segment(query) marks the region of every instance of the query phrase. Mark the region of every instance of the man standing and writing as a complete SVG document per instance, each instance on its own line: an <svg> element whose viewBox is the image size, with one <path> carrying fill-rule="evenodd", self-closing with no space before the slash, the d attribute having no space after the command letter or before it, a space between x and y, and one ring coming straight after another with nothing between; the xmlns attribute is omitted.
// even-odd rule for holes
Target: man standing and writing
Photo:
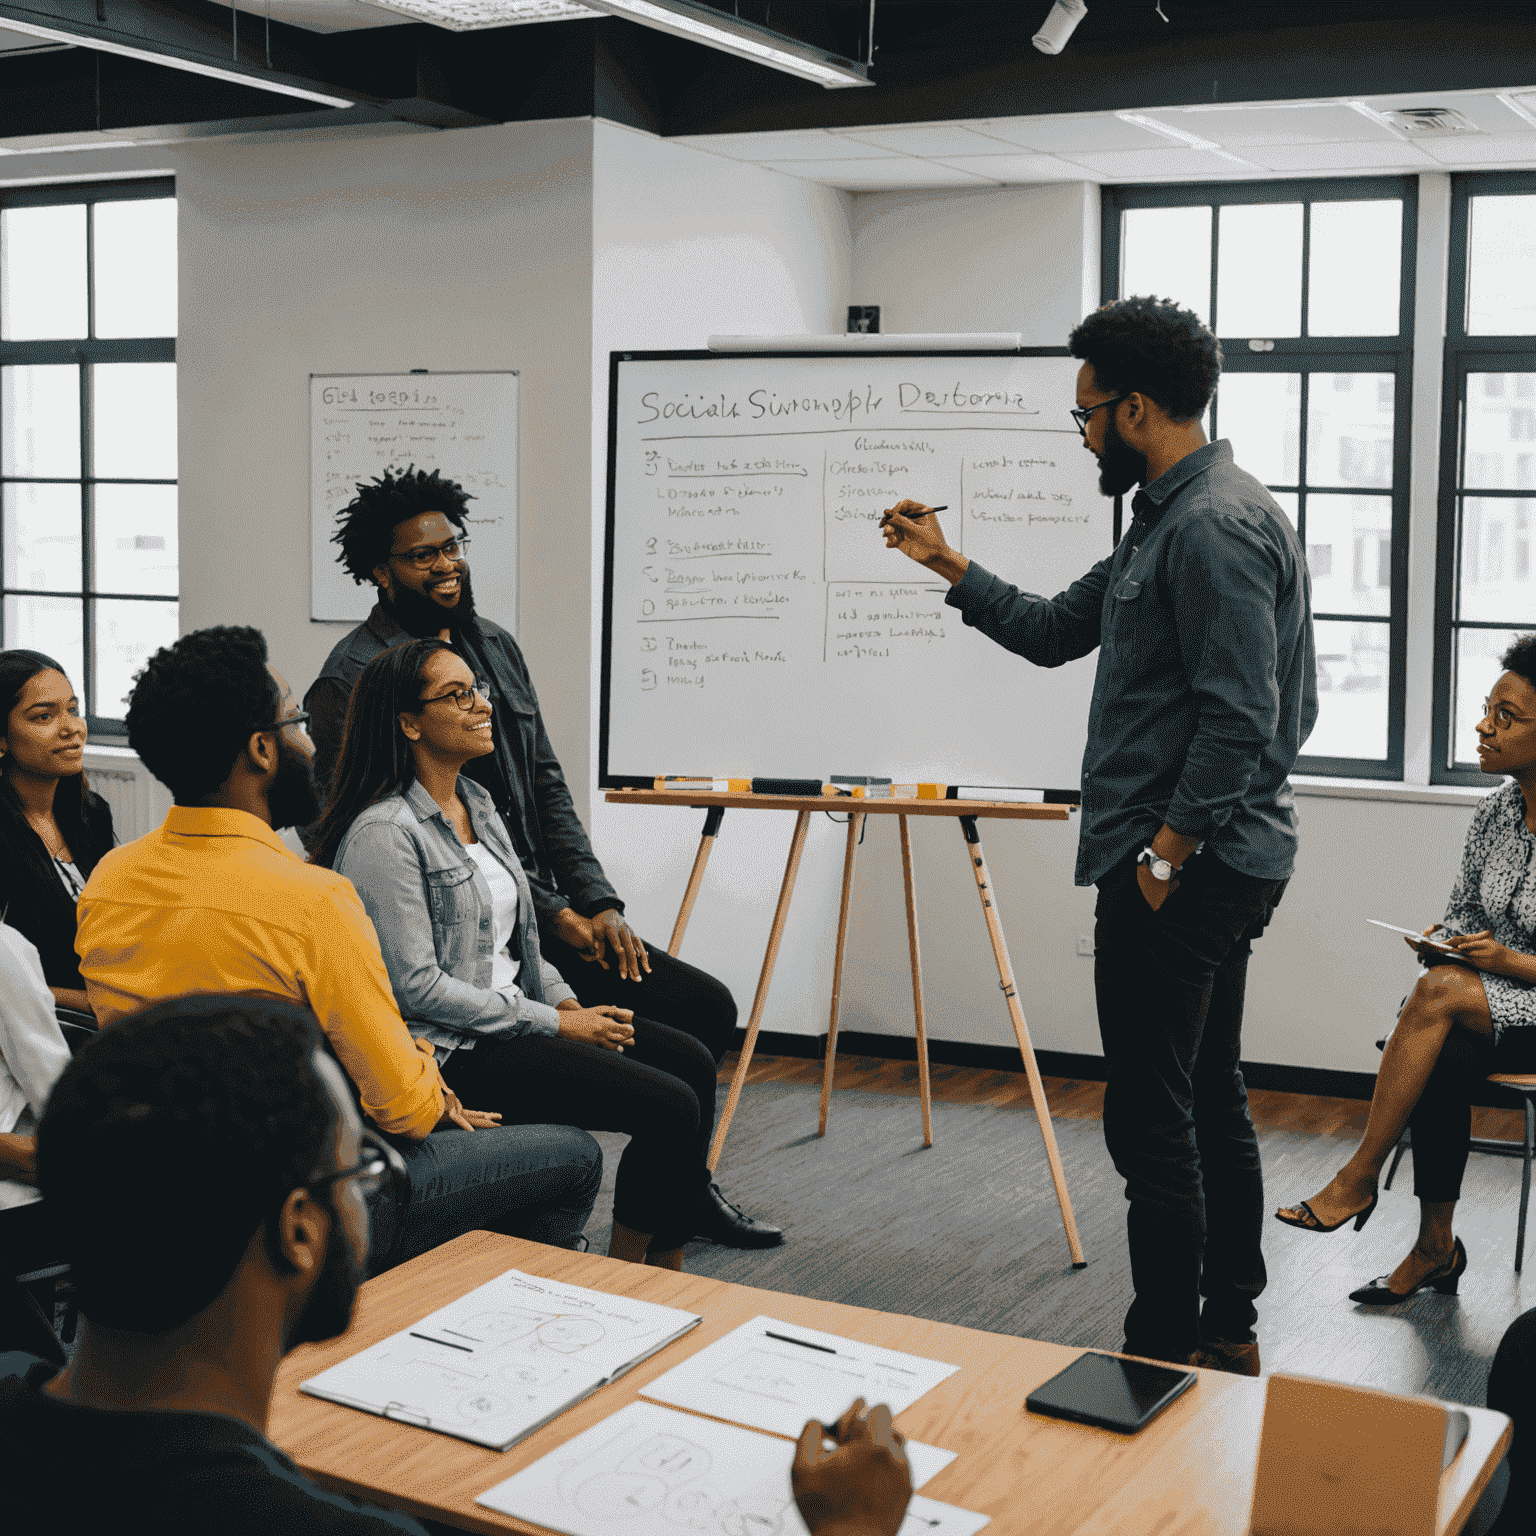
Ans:
<svg viewBox="0 0 1536 1536"><path fill-rule="evenodd" d="M1021 592L949 546L935 516L903 500L881 520L885 541L951 583L946 601L991 639L1035 664L1055 667L1099 649L1084 758L1077 885L1097 885L1094 991L1108 1074L1104 1105L1105 1143L1125 1183L1134 1299L1125 1319L1125 1352L1257 1376L1256 1301L1267 1279L1261 1251L1263 1179L1239 1061L1247 961L1293 870L1298 826L1288 774L1317 717L1315 653L1305 555L1294 528L1263 486L1236 465L1228 441L1209 442L1200 423L1222 370L1220 344L1193 312L1140 296L1105 305L1072 332L1068 350L1081 360L1073 418L1100 467L1100 491L1114 497L1138 485L1130 528L1113 553L1054 599Z"/></svg>

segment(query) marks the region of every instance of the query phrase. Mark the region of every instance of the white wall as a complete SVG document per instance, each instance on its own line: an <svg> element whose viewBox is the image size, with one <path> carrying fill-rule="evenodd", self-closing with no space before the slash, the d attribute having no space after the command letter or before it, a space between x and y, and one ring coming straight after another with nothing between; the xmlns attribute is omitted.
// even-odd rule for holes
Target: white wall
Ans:
<svg viewBox="0 0 1536 1536"><path fill-rule="evenodd" d="M843 330L852 253L849 195L598 122L594 158L592 518L598 554L593 579L594 657L601 638L601 542L605 519L609 351L704 348L711 333L774 334ZM794 822L786 814L729 812L681 955L710 969L731 987L746 1023ZM608 805L597 801L589 822L595 846L637 929L655 944L666 945L697 846L702 812ZM841 863L841 829L819 816L810 832L763 1028L811 1034L824 1028L832 956L823 936L835 922ZM594 659L593 697L600 684Z"/></svg>

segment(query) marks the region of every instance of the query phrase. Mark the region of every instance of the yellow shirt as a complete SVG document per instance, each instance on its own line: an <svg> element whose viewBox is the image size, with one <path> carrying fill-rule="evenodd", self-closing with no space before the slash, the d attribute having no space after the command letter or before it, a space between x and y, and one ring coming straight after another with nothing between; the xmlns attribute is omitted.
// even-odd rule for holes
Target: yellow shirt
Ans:
<svg viewBox="0 0 1536 1536"><path fill-rule="evenodd" d="M249 813L232 809L173 806L160 829L108 852L96 866L78 902L77 949L90 1003L103 1025L151 1003L192 993L262 994L300 1003L312 1009L338 1058L360 1091L364 1112L383 1129L415 1138L425 1137L445 1112L442 1086L430 1043L412 1040L395 1003L375 932L354 888L344 876L299 860L268 825Z"/></svg>

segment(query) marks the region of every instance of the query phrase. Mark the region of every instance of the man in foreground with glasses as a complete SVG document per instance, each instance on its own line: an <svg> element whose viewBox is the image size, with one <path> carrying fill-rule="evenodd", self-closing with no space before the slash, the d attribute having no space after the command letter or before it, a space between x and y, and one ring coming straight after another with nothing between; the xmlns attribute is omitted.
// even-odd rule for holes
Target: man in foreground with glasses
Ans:
<svg viewBox="0 0 1536 1536"><path fill-rule="evenodd" d="M349 1328L369 1245L368 1195L385 1176L385 1158L363 1130L348 1087L305 1009L268 999L200 997L163 1004L104 1030L66 1069L39 1128L39 1176L77 1292L83 1325L73 1360L61 1369L27 1354L0 1354L0 1474L11 1529L78 1536L140 1524L165 1536L272 1536L424 1536L417 1521L317 1489L264 1434L277 1368L293 1347L336 1338ZM794 1468L794 1489L810 1531L847 1536L894 1536L911 1492L906 1459L887 1409L855 1405L827 1432L837 1445L828 1453L820 1425L807 1425Z"/></svg>
<svg viewBox="0 0 1536 1536"><path fill-rule="evenodd" d="M1298 826L1288 774L1318 715L1308 572L1297 532L1262 484L1236 466L1229 442L1207 442L1201 422L1222 370L1221 346L1195 314L1154 298L1130 298L1103 306L1073 331L1068 348L1080 360L1073 419L1100 467L1100 492L1117 497L1137 486L1131 526L1113 554L1054 599L1020 591L947 545L935 515L907 500L884 514L884 541L951 583L947 602L996 643L1038 665L1056 666L1099 650L1082 772L1082 812L1076 884L1098 886L1094 948L1098 1020L1109 1073L1103 1110L1105 1142L1125 1183L1134 1300L1124 1321L1127 1353L1259 1375L1255 1300L1264 1287L1262 1173L1239 1061L1247 961L1293 870Z"/></svg>
<svg viewBox="0 0 1536 1536"><path fill-rule="evenodd" d="M468 765L464 772L490 794L529 880L542 954L564 977L583 1007L616 1006L690 1035L704 1046L718 1066L734 1040L737 1010L729 990L714 977L641 941L623 919L624 903L609 883L583 828L544 724L525 658L512 634L475 611L464 529L469 498L459 485L433 472L391 470L359 490L340 516L338 559L359 585L374 584L380 596L369 618L336 645L304 701L313 718L316 780L328 791L337 761L351 693L365 665L381 651L408 638L439 638L450 644L476 676L491 685L493 750ZM767 1248L783 1242L781 1229L748 1216L710 1181L692 1222L694 1236L741 1248Z"/></svg>
<svg viewBox="0 0 1536 1536"><path fill-rule="evenodd" d="M313 820L319 807L309 761L313 750L286 684L268 664L265 638L253 628L225 627L194 632L155 654L140 673L126 711L129 743L176 800L160 828L105 855L80 896L77 946L91 1004L103 1026L149 1004L192 993L273 995L310 1008L355 1087L364 1114L392 1137L410 1172L411 1199L375 1255L376 1266L424 1251L468 1230L486 1227L565 1247L574 1246L600 1190L601 1151L587 1132L561 1125L499 1126L500 1116L467 1109L443 1082L429 1042L413 1040L396 1006L374 929L348 880L300 861L276 833Z"/></svg>

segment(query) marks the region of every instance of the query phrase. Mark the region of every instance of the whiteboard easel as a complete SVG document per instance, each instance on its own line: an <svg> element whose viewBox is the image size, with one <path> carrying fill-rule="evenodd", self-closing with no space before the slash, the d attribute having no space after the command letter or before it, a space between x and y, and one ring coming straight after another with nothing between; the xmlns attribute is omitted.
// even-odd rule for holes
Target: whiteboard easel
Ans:
<svg viewBox="0 0 1536 1536"><path fill-rule="evenodd" d="M377 596L372 584L357 585L336 559L337 514L354 498L358 483L367 483L388 468L438 470L474 497L465 514L477 610L515 633L517 612L518 375L513 371L495 372L310 375L311 498L311 619L355 623L366 618Z"/></svg>

